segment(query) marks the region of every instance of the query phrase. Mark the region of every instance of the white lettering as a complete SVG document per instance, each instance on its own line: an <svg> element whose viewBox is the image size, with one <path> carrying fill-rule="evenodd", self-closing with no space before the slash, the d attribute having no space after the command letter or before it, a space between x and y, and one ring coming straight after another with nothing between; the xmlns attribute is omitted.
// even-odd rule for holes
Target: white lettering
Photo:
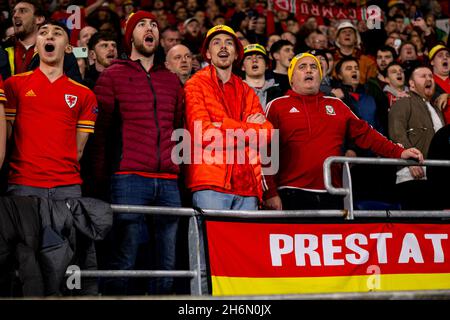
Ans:
<svg viewBox="0 0 450 320"><path fill-rule="evenodd" d="M323 243L322 244L323 248L324 260L324 265L344 265L344 260L342 259L335 259L334 256L335 253L340 253L342 250L341 246L333 246L333 241L336 240L342 240L342 235L338 234L324 234L322 238Z"/></svg>
<svg viewBox="0 0 450 320"><path fill-rule="evenodd" d="M378 263L382 264L380 263L386 264L387 262L387 256L386 239L391 238L392 238L392 233L373 233L375 234L370 234L370 238L373 239L377 239L377 247Z"/></svg>
<svg viewBox="0 0 450 320"><path fill-rule="evenodd" d="M318 237L314 235L308 234L295 234L295 250L296 266L306 266L306 260L305 256L308 255L310 260L310 266L320 266L321 264L320 259L320 255L315 251L318 247ZM306 246L306 240L309 243Z"/></svg>
<svg viewBox="0 0 450 320"><path fill-rule="evenodd" d="M346 237L345 241L346 243L346 247L356 253L356 254L346 254L346 260L352 264L358 265L366 263L369 259L369 253L367 250L363 249L356 244L356 242L361 245L367 245L368 243L367 237L365 235L358 233L354 234L352 234ZM359 258L357 258L356 255L357 253L359 256Z"/></svg>
<svg viewBox="0 0 450 320"><path fill-rule="evenodd" d="M444 263L445 258L444 256L444 252L443 252L441 240L446 239L448 239L448 234L425 234L424 237L426 239L430 239L432 242L434 253L434 263Z"/></svg>

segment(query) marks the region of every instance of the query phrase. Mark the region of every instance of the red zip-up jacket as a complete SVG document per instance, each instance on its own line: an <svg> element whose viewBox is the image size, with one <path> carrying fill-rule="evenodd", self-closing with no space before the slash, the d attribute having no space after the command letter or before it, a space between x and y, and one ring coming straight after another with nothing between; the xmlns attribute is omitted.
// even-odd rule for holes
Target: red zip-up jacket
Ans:
<svg viewBox="0 0 450 320"><path fill-rule="evenodd" d="M298 94L291 90L286 95L276 99L269 103L266 113L268 119L280 133L279 150L280 163L278 173L273 176L264 176L266 190L264 196L266 200L276 195L279 187L289 187L320 191L325 189L323 175L323 161L330 156L342 156L344 140L348 137L354 141L356 145L364 149L370 149L378 155L391 158L399 158L404 149L390 141L374 129L365 121L360 119L338 98L324 96L322 93L307 96ZM341 173L338 167L333 169L332 176L333 186L341 186Z"/></svg>

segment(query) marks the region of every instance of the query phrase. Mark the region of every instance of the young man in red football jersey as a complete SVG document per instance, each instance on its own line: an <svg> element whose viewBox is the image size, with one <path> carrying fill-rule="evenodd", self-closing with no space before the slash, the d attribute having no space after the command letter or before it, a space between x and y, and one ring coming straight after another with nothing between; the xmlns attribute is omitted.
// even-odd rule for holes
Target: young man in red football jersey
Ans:
<svg viewBox="0 0 450 320"><path fill-rule="evenodd" d="M5 81L5 91L7 99L7 120L13 122L13 132L14 146L10 160L10 170L8 180L8 195L33 195L58 200L69 198L81 197L81 180L79 172L79 161L89 134L93 132L97 113L97 101L92 91L67 77L63 72L64 54L70 51L68 32L64 25L54 22L49 22L42 25L38 31L36 46L40 61L40 65L36 70L16 75Z"/></svg>

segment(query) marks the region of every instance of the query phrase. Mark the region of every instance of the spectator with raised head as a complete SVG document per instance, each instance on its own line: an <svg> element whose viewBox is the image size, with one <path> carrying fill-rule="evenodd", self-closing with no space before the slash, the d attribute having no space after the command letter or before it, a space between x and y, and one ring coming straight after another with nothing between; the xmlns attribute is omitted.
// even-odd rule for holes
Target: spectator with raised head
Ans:
<svg viewBox="0 0 450 320"><path fill-rule="evenodd" d="M170 139L174 129L182 127L183 99L183 90L178 78L164 67L155 54L159 46L160 35L156 18L152 13L145 11L137 11L127 21L124 43L129 60L117 60L100 74L95 89L99 102L99 124L94 143L97 154L94 160L96 167L95 174L99 177L98 189L109 189L109 181L102 178L111 174L111 202L117 204L181 207L180 196L177 181L179 168L171 159L171 151L176 143ZM112 233L112 255L109 268L116 270L131 270L135 268L139 245L143 240L152 237L154 245L151 253L145 252L146 261L151 260L153 268L160 270L173 270L175 266L175 245L177 236L178 218L170 216L147 216L136 214L119 213L115 217ZM168 294L173 292L173 278L168 277L150 281L147 292L159 294ZM105 290L107 294L126 294L130 289L127 279L118 278L105 281ZM154 229L148 230L149 224Z"/></svg>
<svg viewBox="0 0 450 320"><path fill-rule="evenodd" d="M422 154L416 148L406 150L388 140L371 127L368 123L354 115L346 105L339 99L325 96L319 91L322 75L320 63L317 58L308 53L302 53L292 59L289 69L289 78L292 88L285 96L274 100L268 105L267 116L275 128L280 130L280 169L276 175L268 175L264 177L268 188L264 193L265 207L278 210L329 209L343 208L342 197L327 194L324 186L323 171L323 161L330 156L342 156L344 142L347 138L353 140L355 144L362 148L371 150L375 153L387 157L408 159L413 158L422 160ZM334 186L341 185L341 174L336 167L332 174Z"/></svg>

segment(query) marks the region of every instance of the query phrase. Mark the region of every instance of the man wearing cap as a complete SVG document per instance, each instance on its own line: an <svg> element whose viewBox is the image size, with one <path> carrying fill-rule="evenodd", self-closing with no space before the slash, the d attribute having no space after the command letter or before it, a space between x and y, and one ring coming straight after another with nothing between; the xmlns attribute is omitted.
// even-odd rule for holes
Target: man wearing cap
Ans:
<svg viewBox="0 0 450 320"><path fill-rule="evenodd" d="M450 88L450 79L449 75L450 71L450 49L440 44L432 48L429 53L429 60L432 67L433 72L433 76L436 86L436 91L433 97L436 106L443 110L446 124L450 123L450 110L449 106Z"/></svg>
<svg viewBox="0 0 450 320"><path fill-rule="evenodd" d="M361 43L361 39L358 31L354 25L351 22L345 21L338 26L335 44L337 48L335 52L335 61L336 63L341 59L346 56L352 56L358 59L361 74L360 81L361 84L365 84L368 79L377 75L377 70L376 63L370 58L366 55L362 54L360 47Z"/></svg>
<svg viewBox="0 0 450 320"><path fill-rule="evenodd" d="M266 70L270 62L264 47L259 44L250 44L244 47L244 56L242 64L242 69L245 73L245 82L252 88L254 89L264 110L266 109L267 103L276 98L282 96L282 92L278 84L276 84L274 79L270 79L266 80L265 75Z"/></svg>
<svg viewBox="0 0 450 320"><path fill-rule="evenodd" d="M249 210L257 210L259 203L262 199L261 166L259 158L259 153L255 152L246 138L229 138L229 134L235 135L239 132L246 134L252 132L258 136L265 135L267 140L267 136L271 134L272 125L267 121L257 95L248 85L232 72L233 65L239 66L244 54L242 46L235 33L230 27L223 25L217 25L209 30L205 39L202 50L203 57L210 62L210 65L197 72L185 85L186 99L186 124L193 140L192 155L191 159L195 159L196 155L201 154L201 160L187 165L186 182L187 187L193 192L193 206L203 209ZM221 140L225 142L225 147L215 148L214 153L210 149L211 138L210 133L214 133L215 141ZM196 132L202 133L201 143L195 138ZM239 163L235 157L245 158ZM205 269L204 259L200 266ZM204 281L202 288L206 289ZM233 150L230 157L229 150Z"/></svg>
<svg viewBox="0 0 450 320"><path fill-rule="evenodd" d="M183 99L183 91L180 82L174 73L168 71L155 53L159 48L159 28L154 15L146 11L138 11L131 15L127 23L124 39L125 50L130 59L124 60L116 60L101 73L95 88L100 107L98 133L94 140L97 154L94 158L99 189L109 189L109 181L101 178L105 176L111 176L111 202L117 204L181 207L180 196L177 182L179 167L171 159L171 152L176 143L170 140L173 130L182 127ZM112 233L112 253L110 268L120 270L134 270L139 246L153 237L157 248L151 254L147 252L146 261L151 260L153 269L173 270L175 266L175 245L179 218L166 216L146 216L135 214L118 213L115 217ZM150 293L168 294L173 292L173 278L158 278L156 282L150 281ZM107 294L127 294L128 290L128 279L117 278L105 283ZM153 227L152 231L147 230L148 224Z"/></svg>
<svg viewBox="0 0 450 320"><path fill-rule="evenodd" d="M239 65L244 53L241 45L234 32L230 27L223 25L218 25L209 30L205 39L202 51L204 58L210 61L210 65L199 71L185 84L186 100L186 120L189 131L193 134L195 125L201 125L203 135L209 129L218 129L225 134L226 130L253 130L258 131L262 129L270 130L272 126L266 119L258 98L254 91L236 75L232 73L233 64ZM232 164L218 163L208 164L207 158L200 164L188 164L187 185L193 192L193 204L201 208L254 210L258 208L258 198L262 197L261 180L261 167L259 163L255 164ZM232 141L226 141L228 148L237 148ZM202 148L207 148L207 144Z"/></svg>
<svg viewBox="0 0 450 320"><path fill-rule="evenodd" d="M201 48L203 40L203 36L201 30L200 24L196 18L192 17L185 20L182 30L183 39L181 43L185 45L190 49L193 54L198 54Z"/></svg>
<svg viewBox="0 0 450 320"><path fill-rule="evenodd" d="M267 187L264 195L266 207L277 210L322 209L331 209L342 208L342 198L328 194L326 192L323 180L323 161L330 156L341 156L345 138L353 140L356 145L362 148L370 149L377 154L387 157L400 158L414 158L422 160L422 154L415 148L406 150L388 140L376 131L366 122L356 117L344 103L338 98L324 96L319 90L322 76L322 72L319 60L314 56L308 53L303 53L293 57L288 70L288 74L292 89L285 96L274 100L269 104L266 112L268 120L272 122L274 127L280 130L280 169L276 175L268 175L264 176ZM341 184L341 175L338 169L332 172L333 183L336 187Z"/></svg>

